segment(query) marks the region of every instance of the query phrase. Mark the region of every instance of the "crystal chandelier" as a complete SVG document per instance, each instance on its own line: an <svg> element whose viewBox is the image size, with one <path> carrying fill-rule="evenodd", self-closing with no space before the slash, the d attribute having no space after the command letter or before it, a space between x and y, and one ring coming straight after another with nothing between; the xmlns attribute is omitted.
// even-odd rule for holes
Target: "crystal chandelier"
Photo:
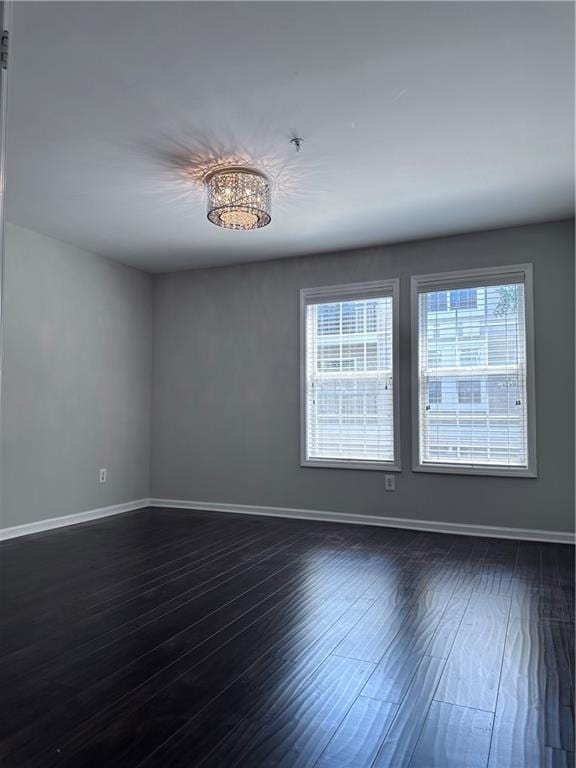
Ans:
<svg viewBox="0 0 576 768"><path fill-rule="evenodd" d="M265 175L252 169L235 166L213 170L205 178L208 201L208 219L218 226L229 229L240 230L249 230L263 227L270 223L271 219L270 213L271 205L269 182Z"/></svg>

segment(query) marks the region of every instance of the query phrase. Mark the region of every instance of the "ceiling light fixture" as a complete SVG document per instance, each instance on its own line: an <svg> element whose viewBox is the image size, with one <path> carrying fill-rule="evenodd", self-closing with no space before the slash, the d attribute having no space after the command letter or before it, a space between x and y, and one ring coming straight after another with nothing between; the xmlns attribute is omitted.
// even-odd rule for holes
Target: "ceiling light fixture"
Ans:
<svg viewBox="0 0 576 768"><path fill-rule="evenodd" d="M233 166L213 170L206 175L205 180L208 202L208 219L216 225L224 228L238 230L250 230L263 227L270 223L271 198L269 181L265 175L258 171L246 167Z"/></svg>

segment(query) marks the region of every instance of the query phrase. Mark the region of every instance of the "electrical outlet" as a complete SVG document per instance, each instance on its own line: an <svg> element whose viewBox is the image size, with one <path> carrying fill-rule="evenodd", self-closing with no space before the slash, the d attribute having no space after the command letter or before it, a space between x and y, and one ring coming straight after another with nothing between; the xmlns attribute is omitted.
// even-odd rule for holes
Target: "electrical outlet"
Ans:
<svg viewBox="0 0 576 768"><path fill-rule="evenodd" d="M394 491L396 490L395 485L395 476L392 474L386 474L384 475L385 487L385 491Z"/></svg>
<svg viewBox="0 0 576 768"><path fill-rule="evenodd" d="M106 483L107 481L107 469L102 467L99 471L99 483Z"/></svg>

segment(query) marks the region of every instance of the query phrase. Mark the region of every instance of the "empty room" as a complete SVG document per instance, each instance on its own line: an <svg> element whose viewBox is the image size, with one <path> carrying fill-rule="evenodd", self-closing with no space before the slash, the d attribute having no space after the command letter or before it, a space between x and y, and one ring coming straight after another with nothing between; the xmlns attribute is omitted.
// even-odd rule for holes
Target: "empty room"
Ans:
<svg viewBox="0 0 576 768"><path fill-rule="evenodd" d="M12 768L574 768L574 517L575 497L574 4L570 2L219 2L13 0L1 3L0 88L1 379L0 390L0 765Z"/></svg>

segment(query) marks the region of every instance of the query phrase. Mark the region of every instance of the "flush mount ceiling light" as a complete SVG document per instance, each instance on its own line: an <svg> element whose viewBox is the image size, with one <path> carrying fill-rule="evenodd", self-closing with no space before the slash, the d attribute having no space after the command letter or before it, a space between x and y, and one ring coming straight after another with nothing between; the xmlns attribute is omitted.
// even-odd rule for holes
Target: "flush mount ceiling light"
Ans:
<svg viewBox="0 0 576 768"><path fill-rule="evenodd" d="M208 219L216 225L224 228L238 230L250 230L263 227L270 223L271 198L269 181L261 172L248 168L234 166L212 170L205 178L208 202Z"/></svg>

